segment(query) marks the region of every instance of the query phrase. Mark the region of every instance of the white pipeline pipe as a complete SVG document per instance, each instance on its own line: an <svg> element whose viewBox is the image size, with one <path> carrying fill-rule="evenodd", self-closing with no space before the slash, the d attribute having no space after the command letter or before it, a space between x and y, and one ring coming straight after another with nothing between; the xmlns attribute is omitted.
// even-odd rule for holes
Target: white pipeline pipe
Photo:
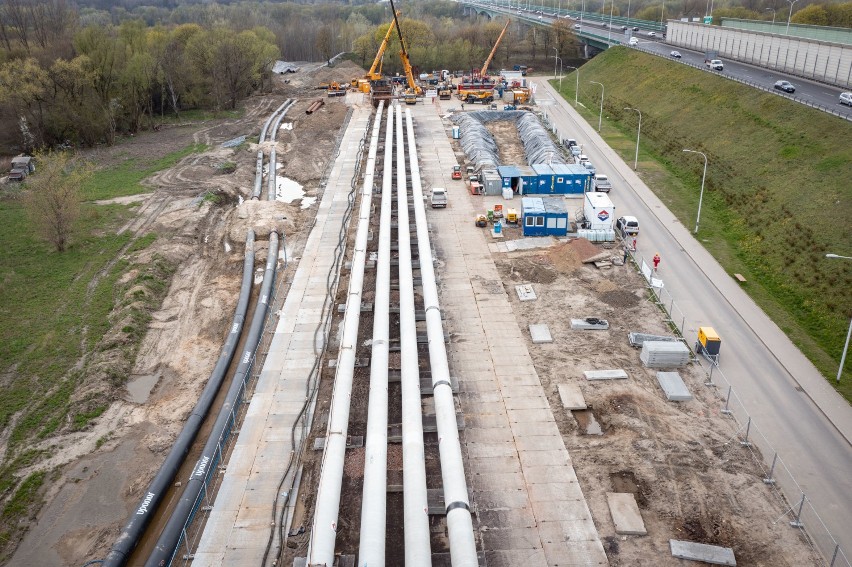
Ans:
<svg viewBox="0 0 852 567"><path fill-rule="evenodd" d="M324 565L328 567L333 566L349 417L351 394L357 345L361 303L369 227L373 181L382 111L381 105L375 118L366 166L354 246L342 338L338 356L336 374L317 496L307 560L307 565Z"/></svg>
<svg viewBox="0 0 852 567"><path fill-rule="evenodd" d="M440 458L451 559L452 567L478 567L478 562L467 488L459 439L442 322L425 209L412 119L410 109L406 109L407 135L420 266L427 330L429 354L439 441Z"/></svg>
<svg viewBox="0 0 852 567"><path fill-rule="evenodd" d="M430 537L427 498L421 398L419 373L411 251L403 130L401 108L397 106L396 120L397 150L397 219L400 302L401 383L402 389L402 431L405 565L418 567L431 565Z"/></svg>
<svg viewBox="0 0 852 567"><path fill-rule="evenodd" d="M387 117L383 179L374 306L369 400L365 447L365 458L358 561L358 567L384 566L385 561L387 466L388 384L391 226L393 191L393 174L394 109L389 105Z"/></svg>

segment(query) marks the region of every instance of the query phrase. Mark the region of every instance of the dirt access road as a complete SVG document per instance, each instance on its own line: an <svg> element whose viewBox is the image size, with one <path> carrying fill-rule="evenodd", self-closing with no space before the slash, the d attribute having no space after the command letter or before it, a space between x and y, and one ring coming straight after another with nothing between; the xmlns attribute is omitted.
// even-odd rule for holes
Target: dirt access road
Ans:
<svg viewBox="0 0 852 567"><path fill-rule="evenodd" d="M696 399L679 405L664 401L651 371L643 368L625 338L626 330L665 333L661 313L649 301L641 278L629 268L620 267L604 272L581 264L567 246L542 251L494 255L521 328L529 323L548 322L556 340L551 346L528 344L612 565L682 564L669 557L667 539L686 539L735 547L740 565L805 565L817 563L809 548L787 524L782 505L762 482L756 460L737 444L729 424L719 413L719 398L693 369L683 373ZM154 191L139 204L140 221L126 228L139 234L152 230L163 236L143 254L167 256L177 267L168 295L153 320L129 380L153 381L153 389L131 398L124 392L89 432L52 442L63 447L51 464L58 471L45 496L47 503L9 565L79 565L104 556L176 436L212 368L232 314L239 285L243 238L248 227L259 234L258 262L263 262L265 233L283 218L294 249L305 236L315 210L299 204L238 203L251 189L257 147L253 145L227 151L217 145L240 134L256 135L265 117L287 97L301 98L290 114L294 129L279 132L279 154L284 175L304 185L307 197L316 196L346 110L341 100L330 100L323 110L307 118L303 111L315 83L331 79L345 81L358 73L343 66L337 71L287 77L291 83L277 85L274 95L249 100L244 119L187 126L144 136L99 156L102 163L184 147L194 139L216 145L207 153L190 157L148 181ZM632 377L623 383L580 385L602 430L602 435L586 435L572 415L561 408L555 386L562 381L580 382L583 369L620 366ZM608 491L635 492L650 536L615 536L603 494ZM567 316L596 315L610 320L610 331L578 333L566 329ZM521 305L513 296L515 283L533 283L539 295L539 301ZM215 166L225 160L237 162L233 175L214 175ZM207 189L224 197L216 203L198 201L198 196ZM500 143L517 144L511 133L500 129Z"/></svg>

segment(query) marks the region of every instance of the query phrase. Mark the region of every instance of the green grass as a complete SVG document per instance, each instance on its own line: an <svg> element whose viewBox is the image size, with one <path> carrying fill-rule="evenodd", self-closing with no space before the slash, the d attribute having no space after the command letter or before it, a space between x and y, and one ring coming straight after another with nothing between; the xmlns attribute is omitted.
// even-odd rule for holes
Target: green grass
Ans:
<svg viewBox="0 0 852 567"><path fill-rule="evenodd" d="M98 171L84 188L84 193L87 200L99 200L131 195L150 191L150 189L142 186L140 182L153 173L171 167L189 154L204 152L208 147L204 144L191 144L185 148L154 160L140 160L130 159L115 167Z"/></svg>
<svg viewBox="0 0 852 567"><path fill-rule="evenodd" d="M852 311L852 262L825 259L826 252L852 256L852 165L852 124L769 93L761 92L718 76L625 48L613 48L582 66L580 85L580 111L590 123L597 121L600 89L588 81L602 82L606 89L602 135L626 161L633 162L637 115L624 107L639 108L643 116L639 168L639 175L687 227L694 227L703 163L701 156L681 152L685 148L701 151L709 156L699 239L729 273L742 273L748 280L744 288L833 384ZM852 364L848 364L838 390L852 402ZM561 94L571 102L574 98L575 78L569 75L563 81Z"/></svg>

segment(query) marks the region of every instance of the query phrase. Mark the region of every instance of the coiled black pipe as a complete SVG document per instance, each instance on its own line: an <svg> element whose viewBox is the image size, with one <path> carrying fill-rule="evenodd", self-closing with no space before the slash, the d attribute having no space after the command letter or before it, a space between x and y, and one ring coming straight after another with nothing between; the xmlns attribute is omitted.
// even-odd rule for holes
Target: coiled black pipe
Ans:
<svg viewBox="0 0 852 567"><path fill-rule="evenodd" d="M218 360L196 405L160 469L146 490L142 499L120 534L103 563L104 567L120 567L124 565L145 531L185 458L215 398L234 355L243 328L252 286L254 267L254 231L249 229L246 239L245 256L241 289L233 321Z"/></svg>
<svg viewBox="0 0 852 567"><path fill-rule="evenodd" d="M269 234L269 246L263 283L242 354L235 375L206 444L190 476L183 493L158 540L155 548L145 563L146 567L159 567L169 564L184 533L184 527L195 512L201 501L200 496L209 478L222 458L222 450L229 436L236 417L235 412L243 398L245 384L255 359L255 352L263 331L273 283L275 278L279 244L278 233L274 231Z"/></svg>

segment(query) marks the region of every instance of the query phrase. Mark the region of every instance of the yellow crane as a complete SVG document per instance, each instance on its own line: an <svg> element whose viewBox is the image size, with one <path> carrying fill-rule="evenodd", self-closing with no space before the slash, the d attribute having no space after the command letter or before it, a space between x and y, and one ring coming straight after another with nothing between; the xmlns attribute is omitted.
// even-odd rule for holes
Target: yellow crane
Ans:
<svg viewBox="0 0 852 567"><path fill-rule="evenodd" d="M488 67L494 56L498 47L508 28L512 20L507 20L507 21L503 29L497 39L494 46L484 64L480 72L480 77L484 79L486 75Z"/></svg>
<svg viewBox="0 0 852 567"><path fill-rule="evenodd" d="M396 27L401 46L400 57L405 71L408 87L405 93L405 102L408 104L416 104L416 97L422 95L422 90L415 82L412 69L399 23L397 19L397 14L392 0L390 0L392 10L394 13L394 19L396 23Z"/></svg>
<svg viewBox="0 0 852 567"><path fill-rule="evenodd" d="M361 79L353 79L352 86L357 87L362 93L370 93L371 81L381 80L382 76L382 66L383 56L389 42L392 33L396 24L396 16L388 29L380 46L373 63L367 74Z"/></svg>

